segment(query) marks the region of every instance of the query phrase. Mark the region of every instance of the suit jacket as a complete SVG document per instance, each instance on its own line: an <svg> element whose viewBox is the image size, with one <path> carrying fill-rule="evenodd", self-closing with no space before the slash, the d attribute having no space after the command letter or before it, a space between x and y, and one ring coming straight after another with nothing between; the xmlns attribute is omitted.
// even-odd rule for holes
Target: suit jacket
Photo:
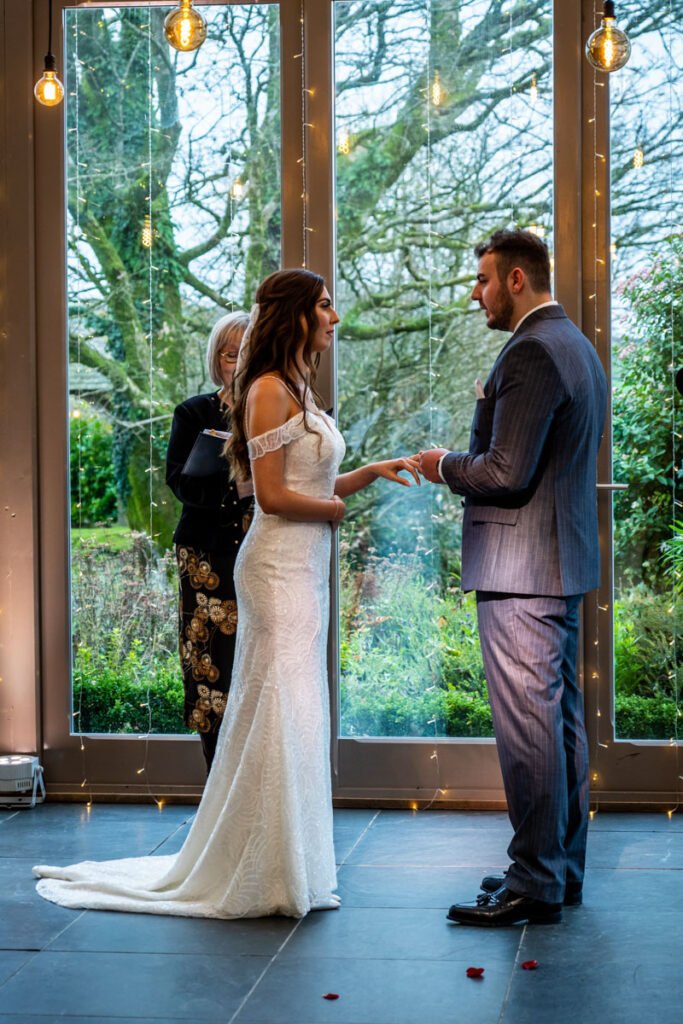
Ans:
<svg viewBox="0 0 683 1024"><path fill-rule="evenodd" d="M239 499L235 484L230 481L228 462L213 476L196 477L185 474L183 470L198 435L205 429L227 430L229 426L224 409L216 392L189 398L175 408L166 459L166 483L184 506L173 538L176 544L185 544L206 552L231 553L235 555L244 536L244 517L251 511L252 498Z"/></svg>
<svg viewBox="0 0 683 1024"><path fill-rule="evenodd" d="M599 584L599 556L596 483L596 459L605 419L607 390L606 377L593 346L568 318L560 304L537 309L527 317L500 352L484 388L485 397L476 403L468 453L448 453L441 462L441 474L453 492L465 495L462 549L462 588L517 594L565 596L584 594Z"/></svg>

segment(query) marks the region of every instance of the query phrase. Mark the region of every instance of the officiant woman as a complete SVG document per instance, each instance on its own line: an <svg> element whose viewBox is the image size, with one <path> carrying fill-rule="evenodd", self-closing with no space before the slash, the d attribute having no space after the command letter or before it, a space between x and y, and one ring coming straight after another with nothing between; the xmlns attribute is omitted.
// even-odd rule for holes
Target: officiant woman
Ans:
<svg viewBox="0 0 683 1024"><path fill-rule="evenodd" d="M253 497L241 494L229 477L228 463L221 454L225 438L205 432L230 430L231 385L241 340L248 323L248 314L237 312L222 317L212 330L207 347L208 372L218 390L188 398L175 409L167 453L166 482L183 506L174 537L179 577L179 647L185 693L184 716L187 725L199 733L208 774L211 767L231 681L238 610L236 605L233 573L236 556L250 521Z"/></svg>

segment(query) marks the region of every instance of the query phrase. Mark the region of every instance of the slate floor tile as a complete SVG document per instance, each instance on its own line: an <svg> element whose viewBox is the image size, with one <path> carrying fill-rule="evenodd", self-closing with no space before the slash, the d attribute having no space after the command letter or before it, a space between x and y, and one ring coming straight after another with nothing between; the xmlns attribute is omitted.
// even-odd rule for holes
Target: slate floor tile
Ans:
<svg viewBox="0 0 683 1024"><path fill-rule="evenodd" d="M34 953L19 951L3 951L0 951L0 1009L3 1004L3 986L18 972L34 958Z"/></svg>
<svg viewBox="0 0 683 1024"><path fill-rule="evenodd" d="M464 974L470 961L433 963L425 961L293 958L278 961L270 968L237 1017L235 1024L383 1024L496 1024L510 974L511 965L501 963L490 968L484 981L473 981ZM328 992L339 993L339 1000L329 1002L321 997Z"/></svg>
<svg viewBox="0 0 683 1024"><path fill-rule="evenodd" d="M206 1020L225 1021L237 1008L268 962L268 958L211 956L186 953L180 957L160 954L65 952L48 952L38 954L0 989L0 1004L4 1013L62 1014L67 1016L164 1017L193 1021Z"/></svg>
<svg viewBox="0 0 683 1024"><path fill-rule="evenodd" d="M644 962L658 962L681 965L681 910L644 909L628 910L605 910L584 906L565 910L563 924L551 927L530 927L525 930L522 946L522 959L536 959L540 962L551 961L577 965L592 962L597 959L612 971L615 965Z"/></svg>
<svg viewBox="0 0 683 1024"><path fill-rule="evenodd" d="M589 835L587 851L587 868L598 867L644 869L683 869L683 831L657 832L596 831Z"/></svg>
<svg viewBox="0 0 683 1024"><path fill-rule="evenodd" d="M484 875L503 872L503 864L483 864L474 868L426 867L392 867L345 864L338 871L338 894L342 897L342 908L367 907L441 909L445 911L452 903L472 900L479 891L480 881Z"/></svg>
<svg viewBox="0 0 683 1024"><path fill-rule="evenodd" d="M374 809L352 808L334 808L334 823L335 827L342 826L348 828L355 828L360 832L373 822L376 823L384 812Z"/></svg>
<svg viewBox="0 0 683 1024"><path fill-rule="evenodd" d="M275 955L296 924L294 920L282 917L228 921L95 911L82 914L50 944L50 951L128 952L133 953L200 954L205 953L211 956L232 957L245 955L266 957Z"/></svg>
<svg viewBox="0 0 683 1024"><path fill-rule="evenodd" d="M537 1024L545 1019L555 1024L582 1024L586 1022L603 1022L610 1024L641 1024L646 1020L659 1024L680 1024L683 999L683 983L680 972L673 972L669 963L632 961L610 964L607 970L597 951L593 961L575 963L564 957L559 961L539 962L538 971L514 971L508 999L499 1024Z"/></svg>
<svg viewBox="0 0 683 1024"><path fill-rule="evenodd" d="M590 823L589 832L614 831L637 832L683 832L683 811L675 812L670 819L664 811L645 813L627 813L607 811L599 811Z"/></svg>
<svg viewBox="0 0 683 1024"><path fill-rule="evenodd" d="M663 868L652 870L633 868L614 869L610 868L590 867L586 873L583 892L584 896L584 906L592 909L623 910L632 910L643 909L648 912L657 913L664 896L666 903L666 909L677 909L683 921L683 869L667 869Z"/></svg>
<svg viewBox="0 0 683 1024"><path fill-rule="evenodd" d="M136 818L129 808L126 815L112 812L117 807L94 808L89 816L83 809L77 813L71 811L61 818L53 813L46 813L55 805L45 805L37 810L39 817L15 819L0 826L0 860L4 857L32 858L34 863L44 863L47 851L52 864L65 864L87 859L111 859L119 857L144 855L152 852L168 837L174 835L188 818L187 807L183 813L160 814L156 809L144 808L143 813Z"/></svg>
<svg viewBox="0 0 683 1024"><path fill-rule="evenodd" d="M473 867L479 864L507 863L505 852L510 838L494 829L460 828L445 830L441 833L424 831L418 828L398 832L394 829L372 828L364 835L348 857L347 864L358 864L396 866L403 865Z"/></svg>
<svg viewBox="0 0 683 1024"><path fill-rule="evenodd" d="M428 962L467 960L472 963L483 958L488 962L499 961L513 963L522 935L521 929L486 930L458 927L448 924L444 910L354 908L344 908L339 911L311 914L303 921L283 950L280 959L324 958L362 958L368 960L402 960L414 962Z"/></svg>
<svg viewBox="0 0 683 1024"><path fill-rule="evenodd" d="M506 811L477 812L432 810L424 811L398 810L382 810L373 824L373 828L382 830L393 829L415 829L424 832L441 831L451 833L466 829L492 829L496 830L509 829L509 821Z"/></svg>
<svg viewBox="0 0 683 1024"><path fill-rule="evenodd" d="M344 827L335 827L334 832L334 839L335 857L337 865L341 865L347 862L361 840L364 833L359 832L355 829L348 829Z"/></svg>
<svg viewBox="0 0 683 1024"><path fill-rule="evenodd" d="M31 873L32 861L24 859L0 858L0 950L39 950L43 948L78 917L78 913L46 902L36 892L34 879Z"/></svg>
<svg viewBox="0 0 683 1024"><path fill-rule="evenodd" d="M125 1018L104 1016L66 1016L62 1014L11 1014L7 1015L0 1012L0 1024L125 1024L147 1024L177 1024L178 1018L170 1018L150 1017L146 1018L130 1017ZM215 1019L224 1024L224 1018L220 1017Z"/></svg>

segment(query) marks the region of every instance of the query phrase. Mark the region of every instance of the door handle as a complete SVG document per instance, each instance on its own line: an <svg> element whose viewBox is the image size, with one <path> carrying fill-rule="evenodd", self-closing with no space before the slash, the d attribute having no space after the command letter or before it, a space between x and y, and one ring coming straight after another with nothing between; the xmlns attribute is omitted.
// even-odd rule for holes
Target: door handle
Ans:
<svg viewBox="0 0 683 1024"><path fill-rule="evenodd" d="M615 491L624 491L628 488L627 484L616 483L612 482L613 483L597 483L596 487L600 490Z"/></svg>

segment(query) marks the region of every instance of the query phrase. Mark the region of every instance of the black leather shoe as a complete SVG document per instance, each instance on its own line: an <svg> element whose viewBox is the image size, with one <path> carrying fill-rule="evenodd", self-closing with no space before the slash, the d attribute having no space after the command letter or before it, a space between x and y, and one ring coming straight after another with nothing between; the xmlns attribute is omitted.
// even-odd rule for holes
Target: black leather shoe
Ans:
<svg viewBox="0 0 683 1024"><path fill-rule="evenodd" d="M570 882L567 883L563 902L564 906L571 907L582 905L582 882ZM486 876L481 880L480 888L487 893L491 893L495 891L505 884L505 878L507 872L502 876Z"/></svg>
<svg viewBox="0 0 683 1024"><path fill-rule="evenodd" d="M517 894L503 886L493 893L484 893L478 896L475 903L457 904L450 907L447 916L448 920L463 924L488 927L498 927L527 922L531 924L550 924L559 923L562 918L562 905L548 903Z"/></svg>
<svg viewBox="0 0 683 1024"><path fill-rule="evenodd" d="M503 875L485 876L480 883L480 887L484 892L491 893L496 891L505 884L505 878L507 874L506 870Z"/></svg>

